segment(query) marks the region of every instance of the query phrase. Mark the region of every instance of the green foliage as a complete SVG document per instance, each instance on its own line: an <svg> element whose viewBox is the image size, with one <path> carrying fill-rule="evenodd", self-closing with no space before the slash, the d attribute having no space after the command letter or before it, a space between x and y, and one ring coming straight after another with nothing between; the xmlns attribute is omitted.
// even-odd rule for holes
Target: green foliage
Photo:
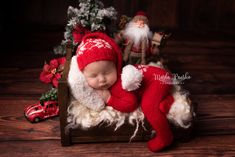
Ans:
<svg viewBox="0 0 235 157"><path fill-rule="evenodd" d="M109 25L112 20L116 20L117 15L117 11L112 7L104 8L104 4L99 0L79 0L79 7L77 8L70 6L68 7L67 14L68 18L68 22L65 28L64 36L64 40L62 40L61 45L54 48L54 53L56 54L60 54L64 55L66 54L65 47L66 44L71 44L72 47L75 47L77 43L74 43L73 37L72 34L73 30L78 26L81 26L91 31L91 32L96 31L105 31L107 27L107 25Z"/></svg>
<svg viewBox="0 0 235 157"><path fill-rule="evenodd" d="M39 100L41 102L52 100L53 101L57 101L58 99L58 89L56 88L51 88L50 90L45 93L43 93Z"/></svg>

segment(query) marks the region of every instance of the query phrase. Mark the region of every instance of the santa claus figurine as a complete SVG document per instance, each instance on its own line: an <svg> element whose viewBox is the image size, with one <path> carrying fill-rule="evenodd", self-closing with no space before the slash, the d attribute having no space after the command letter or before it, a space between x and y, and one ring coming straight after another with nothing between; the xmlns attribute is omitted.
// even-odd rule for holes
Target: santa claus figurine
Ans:
<svg viewBox="0 0 235 157"><path fill-rule="evenodd" d="M151 45L152 33L150 30L149 26L149 22L145 12L141 11L138 11L137 13L129 23L127 23L126 27L122 32L122 34L126 41L124 51L123 58L124 62L128 63L129 64L146 64L146 58L152 54L150 53L154 53L155 52L151 52Z"/></svg>

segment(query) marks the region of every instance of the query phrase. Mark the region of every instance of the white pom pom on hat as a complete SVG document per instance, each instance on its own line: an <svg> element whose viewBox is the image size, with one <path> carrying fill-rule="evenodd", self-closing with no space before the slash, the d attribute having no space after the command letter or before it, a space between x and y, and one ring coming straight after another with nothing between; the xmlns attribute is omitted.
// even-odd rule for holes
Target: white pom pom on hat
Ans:
<svg viewBox="0 0 235 157"><path fill-rule="evenodd" d="M122 71L121 77L122 83L122 87L124 90L131 91L138 89L140 87L143 76L143 74L136 68L132 65L128 65L124 67Z"/></svg>

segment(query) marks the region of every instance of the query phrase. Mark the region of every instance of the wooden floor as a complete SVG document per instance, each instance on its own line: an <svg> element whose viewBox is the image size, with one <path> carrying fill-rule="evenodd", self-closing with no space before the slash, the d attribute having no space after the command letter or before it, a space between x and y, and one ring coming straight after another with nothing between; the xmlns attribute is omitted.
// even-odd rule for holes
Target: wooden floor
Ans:
<svg viewBox="0 0 235 157"><path fill-rule="evenodd" d="M15 47L11 47L9 43L5 45L4 52L0 53L2 58L0 72L0 157L11 156L64 156L89 156L126 156L208 156L235 156L235 39L217 38L209 37L198 39L191 35L182 36L173 34L163 51L169 60L169 68L175 73L181 75L188 72L192 79L184 81L184 88L190 91L192 100L197 103L197 116L192 139L186 142L177 141L169 148L159 153L153 153L148 150L146 146L146 142L122 143L106 143L78 144L67 147L61 147L60 142L60 138L59 117L47 120L37 124L32 124L27 121L23 114L24 107L37 101L41 94L49 89L49 86L40 82L38 78L45 60L53 57L50 53L55 45L61 41L62 37L61 32L55 32L45 33L41 32L37 34L31 34L23 40L14 39L20 41Z"/></svg>

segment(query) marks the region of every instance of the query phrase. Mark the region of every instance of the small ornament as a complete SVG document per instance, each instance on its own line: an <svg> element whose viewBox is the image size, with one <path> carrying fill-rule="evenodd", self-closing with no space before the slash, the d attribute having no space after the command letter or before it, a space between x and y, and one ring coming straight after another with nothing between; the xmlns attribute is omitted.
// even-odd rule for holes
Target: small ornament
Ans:
<svg viewBox="0 0 235 157"><path fill-rule="evenodd" d="M25 114L26 119L33 123L36 123L42 121L42 120L57 116L59 115L58 97L57 95L58 93L58 89L56 88L50 88L52 89L42 95L38 102L34 104L30 105L27 106L24 111L24 116Z"/></svg>
<svg viewBox="0 0 235 157"><path fill-rule="evenodd" d="M42 120L57 116L59 115L59 109L58 102L56 101L46 101L42 102L38 101L38 102L32 105L28 105L25 109L24 112L24 116L25 114L26 119L33 123L36 123L42 121Z"/></svg>

